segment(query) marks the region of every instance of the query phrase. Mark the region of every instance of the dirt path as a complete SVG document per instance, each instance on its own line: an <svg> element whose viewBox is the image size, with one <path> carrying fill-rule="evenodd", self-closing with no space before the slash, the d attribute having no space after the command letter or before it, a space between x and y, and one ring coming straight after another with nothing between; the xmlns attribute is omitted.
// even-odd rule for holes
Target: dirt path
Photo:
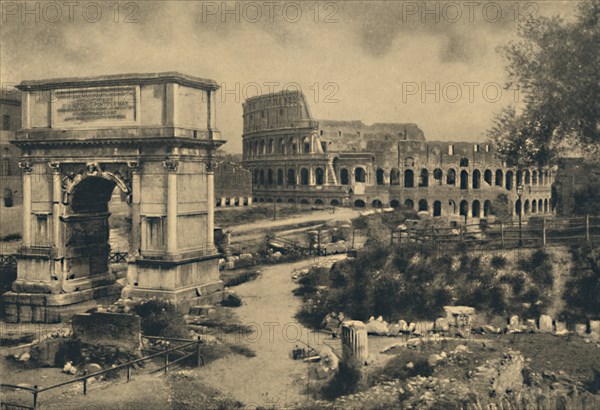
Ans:
<svg viewBox="0 0 600 410"><path fill-rule="evenodd" d="M311 345L319 345L325 337L308 330L295 321L294 316L301 304L300 298L294 297L291 293L295 286L290 277L291 271L313 265L315 260L265 267L257 280L243 284L234 289L243 299L244 305L234 310L243 323L251 326L256 330L253 334L245 336L230 336L231 343L237 341L248 346L255 351L257 357L247 358L236 355L220 359L197 371L204 382L231 395L251 408L258 406L273 406L283 409L287 404L305 401L302 388L306 383L307 365L301 361L295 361L290 358L291 351L295 346L309 341ZM346 256L335 255L326 259L339 260Z"/></svg>

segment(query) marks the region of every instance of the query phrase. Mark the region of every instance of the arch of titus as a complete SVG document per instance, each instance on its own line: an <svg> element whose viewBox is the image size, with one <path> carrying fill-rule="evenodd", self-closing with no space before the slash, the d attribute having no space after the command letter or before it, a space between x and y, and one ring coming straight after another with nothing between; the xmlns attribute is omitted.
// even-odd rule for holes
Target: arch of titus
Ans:
<svg viewBox="0 0 600 410"><path fill-rule="evenodd" d="M17 277L10 292L4 294L7 322L56 322L96 305L100 301L108 301L120 297L155 297L172 301L185 310L192 306L221 300L223 288L218 276L218 254L213 243L214 202L212 152L223 143L216 128L215 93L219 86L213 81L176 73L158 73L31 81L24 81L18 87L22 93L22 126L14 142L21 150L20 164L23 175L23 244L18 254ZM108 267L109 245L108 203L116 186L128 199L132 221L126 286L119 285Z"/></svg>

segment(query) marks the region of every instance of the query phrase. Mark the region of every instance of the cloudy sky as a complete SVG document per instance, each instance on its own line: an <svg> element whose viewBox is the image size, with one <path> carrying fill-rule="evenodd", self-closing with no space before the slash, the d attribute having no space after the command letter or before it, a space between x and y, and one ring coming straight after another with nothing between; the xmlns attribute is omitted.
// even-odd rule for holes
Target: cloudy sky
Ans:
<svg viewBox="0 0 600 410"><path fill-rule="evenodd" d="M518 98L516 90L500 90L505 80L505 63L496 49L515 37L518 18L529 15L538 16L560 15L567 19L572 18L576 1L495 1L440 1L434 2L408 1L288 2L276 1L238 2L183 1L91 2L20 2L3 1L0 34L0 77L3 87L31 79L141 72L177 71L215 80L223 86L219 96L218 123L230 152L241 152L242 100L260 93L299 88L307 95L314 118L347 120L358 119L368 124L376 122L408 122L418 124L429 140L483 140L493 113Z"/></svg>

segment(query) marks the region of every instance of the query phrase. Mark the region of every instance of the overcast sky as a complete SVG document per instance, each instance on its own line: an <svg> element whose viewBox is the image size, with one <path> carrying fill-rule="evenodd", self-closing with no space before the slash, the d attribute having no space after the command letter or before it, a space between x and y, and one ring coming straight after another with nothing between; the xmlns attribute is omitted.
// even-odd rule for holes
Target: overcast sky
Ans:
<svg viewBox="0 0 600 410"><path fill-rule="evenodd" d="M505 63L496 49L516 35L516 17L530 15L560 15L569 20L577 3L573 1L497 2L458 1L454 2L312 2L229 2L225 8L222 2L181 1L99 2L29 2L25 11L23 2L2 1L0 76L4 87L24 80L137 72L176 71L213 79L223 86L219 96L218 122L229 152L241 152L242 100L260 93L300 87L310 103L313 116L318 119L361 120L368 124L376 122L408 122L418 124L428 140L484 140L494 112L519 97L514 90L498 92L505 81Z"/></svg>

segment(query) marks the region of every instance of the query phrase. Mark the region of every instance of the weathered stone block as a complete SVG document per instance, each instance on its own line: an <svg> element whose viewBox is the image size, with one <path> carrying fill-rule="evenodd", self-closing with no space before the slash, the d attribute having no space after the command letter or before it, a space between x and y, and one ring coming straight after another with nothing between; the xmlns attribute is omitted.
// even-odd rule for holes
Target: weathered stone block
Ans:
<svg viewBox="0 0 600 410"><path fill-rule="evenodd" d="M598 341L600 341L600 320L590 320L590 336L593 340Z"/></svg>
<svg viewBox="0 0 600 410"><path fill-rule="evenodd" d="M540 332L548 333L552 333L554 329L553 328L553 318L548 315L541 315L539 319L539 328Z"/></svg>
<svg viewBox="0 0 600 410"><path fill-rule="evenodd" d="M587 325L585 324L576 324L575 326L575 330L576 334L583 337L588 336L587 329Z"/></svg>

